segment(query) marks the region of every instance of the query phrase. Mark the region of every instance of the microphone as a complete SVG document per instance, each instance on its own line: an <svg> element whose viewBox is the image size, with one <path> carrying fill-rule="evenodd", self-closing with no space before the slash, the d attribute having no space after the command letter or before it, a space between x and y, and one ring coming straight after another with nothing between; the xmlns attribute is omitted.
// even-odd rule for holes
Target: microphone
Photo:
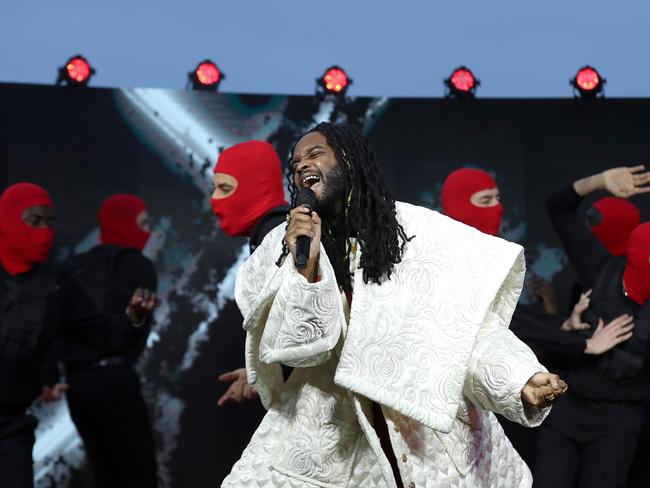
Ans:
<svg viewBox="0 0 650 488"><path fill-rule="evenodd" d="M307 236L298 236L297 238L296 255L295 264L297 268L302 269L306 268L308 261L311 242L311 237ZM314 193L310 188L302 188L298 193L296 200L296 207L305 206L309 208L310 212L314 210L317 206L318 202Z"/></svg>

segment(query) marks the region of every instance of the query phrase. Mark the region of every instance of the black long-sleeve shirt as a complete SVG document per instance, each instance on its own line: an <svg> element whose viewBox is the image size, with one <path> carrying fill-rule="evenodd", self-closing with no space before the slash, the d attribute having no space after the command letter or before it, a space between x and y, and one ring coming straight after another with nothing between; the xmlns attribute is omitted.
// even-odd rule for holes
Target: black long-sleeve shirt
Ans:
<svg viewBox="0 0 650 488"><path fill-rule="evenodd" d="M157 291L157 276L154 265L151 260L146 257L138 250L109 245L97 245L83 255L74 257L65 265L72 270L80 257L93 255L101 258L94 260L101 267L104 263L102 256L112 255L112 267L103 305L103 311L116 315L123 315L136 289L140 288L155 292ZM151 320L146 320L139 329L138 334L129 334L120 341L121 349L115 352L133 361L139 357L145 346L151 327ZM72 359L65 355L63 359L66 364Z"/></svg>
<svg viewBox="0 0 650 488"><path fill-rule="evenodd" d="M585 289L592 288L601 269L613 257L587 227L585 220L579 213L579 208L583 198L575 192L572 186L567 186L551 194L547 200L547 210L567 254L579 277L581 283Z"/></svg>
<svg viewBox="0 0 650 488"><path fill-rule="evenodd" d="M130 301L135 290L141 288L156 293L158 285L157 274L153 262L137 250L126 250L117 255L111 287L107 296L106 310L114 314L123 313ZM124 355L133 361L139 357L146 345L146 340L151 329L152 321L148 318L141 327L143 328L131 344L124 350Z"/></svg>
<svg viewBox="0 0 650 488"><path fill-rule="evenodd" d="M620 355L616 349L626 349L645 328L647 324L639 323L645 319L638 316L639 306L623 294L622 282L625 258L611 256L586 226L584 220L578 211L583 198L576 193L572 186L560 189L547 198L547 210L568 255L585 289L597 287L592 295L589 309L583 315L583 320L591 325L592 329L583 333L586 338L594 331L600 318L606 323L625 313L635 316L636 325L631 343L623 343L605 354L594 356L583 356L572 365L567 375L567 380L573 394L589 400L614 401L641 401L650 394L650 383L648 379L648 369L645 363L635 376L614 379L611 374Z"/></svg>
<svg viewBox="0 0 650 488"><path fill-rule="evenodd" d="M99 359L114 354L141 332L134 327L124 312L115 316L99 311L80 285L65 271L48 263L52 268L54 273L52 286L43 292L47 294L45 309L36 344L28 356L21 358L0 355L0 409L26 409L40 393L43 385L56 380L48 366L48 361L56 338L63 338L65 356L72 362L85 362ZM11 276L0 265L0 280L13 287L38 287L38 267L19 275ZM23 300L30 300L29 294L22 294Z"/></svg>
<svg viewBox="0 0 650 488"><path fill-rule="evenodd" d="M582 355L586 347L586 338L580 334L565 331L561 329L562 322L560 318L538 313L530 305L518 304L514 312L510 327L514 334L538 353L555 353L575 357Z"/></svg>

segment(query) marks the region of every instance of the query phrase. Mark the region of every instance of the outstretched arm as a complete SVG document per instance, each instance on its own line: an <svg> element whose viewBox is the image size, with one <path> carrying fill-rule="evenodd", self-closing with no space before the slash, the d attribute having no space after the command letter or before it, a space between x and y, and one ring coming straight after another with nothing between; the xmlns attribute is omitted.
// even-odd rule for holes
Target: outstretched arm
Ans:
<svg viewBox="0 0 650 488"><path fill-rule="evenodd" d="M489 316L478 335L472 353L463 393L475 404L484 409L499 413L511 420L529 426L539 425L548 412L547 407L566 391L566 384L556 375L549 373L537 360L533 352L510 331L497 315L489 312Z"/></svg>
<svg viewBox="0 0 650 488"><path fill-rule="evenodd" d="M560 328L561 318L550 316L541 316L528 312L523 305L518 305L513 316L510 326L510 330L521 340L532 347L547 351L573 356L579 356L583 353L586 346L586 338L578 334L565 331Z"/></svg>

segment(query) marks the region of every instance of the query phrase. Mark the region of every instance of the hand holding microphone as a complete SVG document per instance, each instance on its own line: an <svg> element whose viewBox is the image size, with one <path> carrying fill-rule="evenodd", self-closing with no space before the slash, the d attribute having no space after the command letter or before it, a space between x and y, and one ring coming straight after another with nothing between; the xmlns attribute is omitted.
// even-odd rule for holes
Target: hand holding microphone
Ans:
<svg viewBox="0 0 650 488"><path fill-rule="evenodd" d="M288 225L284 239L293 257L299 272L310 282L314 282L317 277L318 261L321 236L321 219L313 209L317 207L317 201L313 191L307 188L302 188L298 194L295 207L291 211L288 217Z"/></svg>

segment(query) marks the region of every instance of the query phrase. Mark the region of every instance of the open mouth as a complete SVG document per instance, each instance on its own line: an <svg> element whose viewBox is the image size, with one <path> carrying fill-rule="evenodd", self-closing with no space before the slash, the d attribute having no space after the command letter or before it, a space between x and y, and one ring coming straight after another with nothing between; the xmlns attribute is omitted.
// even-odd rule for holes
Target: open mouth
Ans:
<svg viewBox="0 0 650 488"><path fill-rule="evenodd" d="M316 185L320 183L321 179L318 175L312 174L302 175L300 182L301 182L301 187L304 188L309 188L313 190Z"/></svg>

